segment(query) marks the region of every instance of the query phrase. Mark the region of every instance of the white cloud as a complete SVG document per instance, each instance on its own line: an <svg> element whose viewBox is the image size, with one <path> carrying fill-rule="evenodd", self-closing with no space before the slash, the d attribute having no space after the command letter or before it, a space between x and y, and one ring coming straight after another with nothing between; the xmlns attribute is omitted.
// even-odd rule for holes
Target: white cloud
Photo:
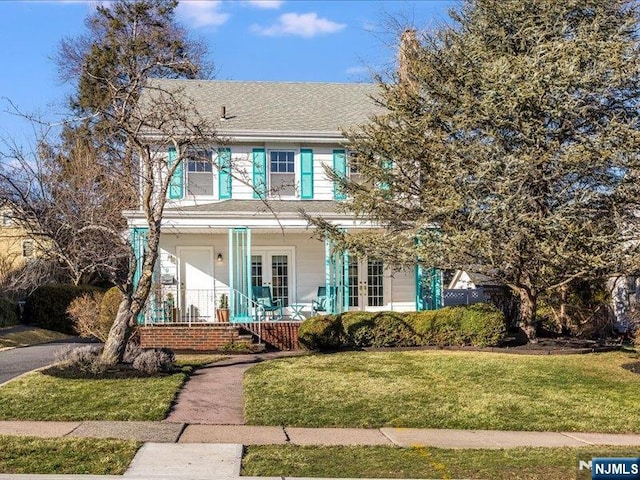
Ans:
<svg viewBox="0 0 640 480"><path fill-rule="evenodd" d="M282 0L248 0L247 3L255 7L263 9L278 9L285 2Z"/></svg>
<svg viewBox="0 0 640 480"><path fill-rule="evenodd" d="M231 14L221 12L220 9L222 2L218 0L212 1L203 1L183 0L178 4L177 12L184 20L188 25L194 28L199 28L213 26L219 26L227 22Z"/></svg>
<svg viewBox="0 0 640 480"><path fill-rule="evenodd" d="M360 75L365 74L370 72L370 69L366 67L362 66L354 66L347 68L345 72L350 75Z"/></svg>
<svg viewBox="0 0 640 480"><path fill-rule="evenodd" d="M258 34L268 36L293 35L308 38L321 34L335 33L345 28L347 24L342 24L331 21L325 18L318 18L317 12L305 13L307 14L288 13L284 14L279 17L278 22L270 26L266 26L252 25L251 30Z"/></svg>

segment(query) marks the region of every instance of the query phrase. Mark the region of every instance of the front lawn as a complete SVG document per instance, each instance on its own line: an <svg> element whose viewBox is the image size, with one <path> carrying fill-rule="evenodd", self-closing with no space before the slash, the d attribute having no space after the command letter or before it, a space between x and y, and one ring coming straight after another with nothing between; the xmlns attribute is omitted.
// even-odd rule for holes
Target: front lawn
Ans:
<svg viewBox="0 0 640 480"><path fill-rule="evenodd" d="M279 446L249 446L243 461L242 475L251 476L294 477L397 478L459 478L505 480L563 480L576 478L578 458L588 460L595 456L637 457L637 449L630 447L531 448L519 448L499 450L461 450L430 448L362 447L331 447Z"/></svg>
<svg viewBox="0 0 640 480"><path fill-rule="evenodd" d="M640 376L621 367L625 363L637 361L635 354L617 352L600 354L544 356L475 352L353 352L280 359L259 364L245 373L245 418L249 424L318 427L399 427L552 431L640 432Z"/></svg>
<svg viewBox="0 0 640 480"><path fill-rule="evenodd" d="M70 336L62 333L44 329L37 327L25 327L18 329L14 327L7 327L9 328L0 329L0 348L23 346L33 345L71 338Z"/></svg>
<svg viewBox="0 0 640 480"><path fill-rule="evenodd" d="M7 474L82 474L105 475L120 475L125 472L141 444L133 441L94 439L51 438L46 439L27 437L0 436L0 473Z"/></svg>
<svg viewBox="0 0 640 480"><path fill-rule="evenodd" d="M177 393L187 376L184 372L158 377L115 379L71 379L52 376L39 372L34 372L9 383L0 388L0 420L45 420L49 421L108 420L161 420L165 418Z"/></svg>

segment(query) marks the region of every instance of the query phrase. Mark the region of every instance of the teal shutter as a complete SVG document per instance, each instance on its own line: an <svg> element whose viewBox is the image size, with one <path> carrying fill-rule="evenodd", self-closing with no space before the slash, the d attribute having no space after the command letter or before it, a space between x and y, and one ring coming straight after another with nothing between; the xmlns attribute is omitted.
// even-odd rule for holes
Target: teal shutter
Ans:
<svg viewBox="0 0 640 480"><path fill-rule="evenodd" d="M183 197L184 193L184 186L183 163L181 162L176 168L169 182L168 195L170 199L179 199ZM170 169L176 161L177 153L175 148L172 147L168 149L168 165Z"/></svg>
<svg viewBox="0 0 640 480"><path fill-rule="evenodd" d="M390 174L390 173L393 168L393 163L391 160L387 159L383 159L382 162L382 167L385 172L385 175ZM389 190L389 185L387 182L383 182L379 187L383 190Z"/></svg>
<svg viewBox="0 0 640 480"><path fill-rule="evenodd" d="M301 149L300 153L301 173L301 178L300 182L301 188L301 199L313 199L314 194L313 173L313 151L310 149Z"/></svg>
<svg viewBox="0 0 640 480"><path fill-rule="evenodd" d="M341 178L346 178L346 155L345 150L333 150L333 171ZM337 182L334 182L334 199L338 200L342 200L346 198L345 192L342 192Z"/></svg>
<svg viewBox="0 0 640 480"><path fill-rule="evenodd" d="M232 197L232 186L231 163L231 152L229 148L218 148L218 189L219 199L228 199Z"/></svg>
<svg viewBox="0 0 640 480"><path fill-rule="evenodd" d="M255 148L253 151L253 190L254 188L253 197L256 198L264 198L266 194L266 156L264 148Z"/></svg>

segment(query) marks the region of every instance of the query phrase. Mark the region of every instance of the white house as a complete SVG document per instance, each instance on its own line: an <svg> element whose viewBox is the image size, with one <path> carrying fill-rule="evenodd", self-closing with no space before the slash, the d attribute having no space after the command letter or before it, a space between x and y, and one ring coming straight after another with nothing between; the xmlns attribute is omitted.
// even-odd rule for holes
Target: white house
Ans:
<svg viewBox="0 0 640 480"><path fill-rule="evenodd" d="M440 273L434 270L396 271L381 260L334 252L330 242L316 239L299 210L324 218L346 230L370 229L376 226L338 211L336 205L345 198L326 174L325 166L343 175L350 175L349 152L340 128L364 123L379 109L370 98L377 93L374 84L161 80L165 88L180 86L199 108L201 114L218 125L217 135L225 144L212 144L206 159L187 160L173 179L163 221L156 289L147 309L145 324L201 324L217 322L216 311L222 295L229 295L230 322L245 323L272 318L257 306L252 290L254 286L269 286L274 301L282 306L282 318L295 321L310 316L319 293L326 293L326 311L333 312L352 310L410 310L439 307L443 282ZM144 229L145 221L141 212L125 211L134 239ZM169 158L176 153L168 150Z"/></svg>

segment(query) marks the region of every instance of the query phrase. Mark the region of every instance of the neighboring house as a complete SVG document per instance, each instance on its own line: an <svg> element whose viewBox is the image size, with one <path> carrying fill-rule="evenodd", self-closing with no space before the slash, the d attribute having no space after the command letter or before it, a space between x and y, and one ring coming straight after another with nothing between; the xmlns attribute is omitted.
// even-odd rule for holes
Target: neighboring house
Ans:
<svg viewBox="0 0 640 480"><path fill-rule="evenodd" d="M5 206L0 206L0 281L3 281L9 273L20 268L28 261L36 257L37 251L36 245L34 240L24 228L19 225L15 219L12 210Z"/></svg>
<svg viewBox="0 0 640 480"><path fill-rule="evenodd" d="M216 310L223 295L229 295L230 322L246 326L269 317L255 302L252 286L269 286L274 301L282 305L282 318L297 320L310 316L320 291L327 312L392 310L403 311L441 307L442 277L439 271L417 267L409 271L396 271L378 258L357 258L347 253L334 252L331 242L317 239L300 214L301 209L349 231L376 228L369 221L357 220L336 208L344 196L326 174L326 166L343 175L357 174L349 164L349 152L340 128L364 123L379 109L369 97L377 92L374 84L354 84L172 80L160 80L158 84L168 89L180 86L210 120L218 125L218 136L225 139L224 145L211 144L208 160L186 161L172 181L170 198L164 211L155 289L146 309L145 325L217 323ZM140 245L146 231L143 212L129 211L124 213L128 220L134 245ZM168 150L169 159L176 153Z"/></svg>

